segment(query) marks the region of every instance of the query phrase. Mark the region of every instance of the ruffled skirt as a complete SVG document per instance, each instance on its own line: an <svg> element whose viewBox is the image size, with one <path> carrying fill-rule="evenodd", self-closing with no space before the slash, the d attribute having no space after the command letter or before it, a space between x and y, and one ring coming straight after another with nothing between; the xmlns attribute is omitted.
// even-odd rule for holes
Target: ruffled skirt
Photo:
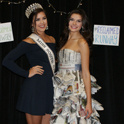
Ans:
<svg viewBox="0 0 124 124"><path fill-rule="evenodd" d="M92 108L93 112L90 117L91 118L86 119L85 109L87 101L86 92L85 93L85 88L82 77L81 76L81 72L77 70L78 71L72 71L60 72L60 71L55 74L53 78L54 94L54 109L51 116L50 124L101 124L98 118L99 116L97 110L103 110L103 108L100 103L93 99L92 100ZM101 88L97 83L96 85L96 81L95 77L91 75L91 93L94 94Z"/></svg>

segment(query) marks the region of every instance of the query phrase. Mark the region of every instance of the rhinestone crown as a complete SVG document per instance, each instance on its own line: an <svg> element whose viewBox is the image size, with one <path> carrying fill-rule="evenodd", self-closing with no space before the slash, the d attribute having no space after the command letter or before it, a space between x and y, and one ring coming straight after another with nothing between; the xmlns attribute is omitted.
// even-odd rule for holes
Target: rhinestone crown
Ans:
<svg viewBox="0 0 124 124"><path fill-rule="evenodd" d="M43 9L43 7L38 3L34 3L27 7L26 11L25 9L25 14L28 19L31 14L35 9L39 9L39 8Z"/></svg>

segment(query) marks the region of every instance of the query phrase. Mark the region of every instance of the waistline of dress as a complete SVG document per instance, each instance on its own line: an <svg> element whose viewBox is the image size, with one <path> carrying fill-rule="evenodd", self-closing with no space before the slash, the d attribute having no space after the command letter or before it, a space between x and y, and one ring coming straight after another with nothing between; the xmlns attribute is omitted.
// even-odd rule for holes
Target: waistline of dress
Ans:
<svg viewBox="0 0 124 124"><path fill-rule="evenodd" d="M69 64L71 63L67 64L66 63L62 64L64 63L59 63L58 66L59 70L70 70L75 71L79 70L80 72L81 68L81 64Z"/></svg>

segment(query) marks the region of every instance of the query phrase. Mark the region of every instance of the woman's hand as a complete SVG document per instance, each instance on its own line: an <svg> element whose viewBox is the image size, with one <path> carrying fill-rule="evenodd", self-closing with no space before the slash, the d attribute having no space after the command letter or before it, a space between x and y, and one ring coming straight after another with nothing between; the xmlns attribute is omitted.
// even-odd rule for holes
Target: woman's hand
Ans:
<svg viewBox="0 0 124 124"><path fill-rule="evenodd" d="M90 117L92 113L92 108L91 104L87 104L86 107L85 111L86 117L86 119Z"/></svg>
<svg viewBox="0 0 124 124"><path fill-rule="evenodd" d="M42 66L36 65L38 66L32 66L34 67L30 68L29 73L29 77L28 75L29 78L35 75L36 74L42 75L44 71Z"/></svg>

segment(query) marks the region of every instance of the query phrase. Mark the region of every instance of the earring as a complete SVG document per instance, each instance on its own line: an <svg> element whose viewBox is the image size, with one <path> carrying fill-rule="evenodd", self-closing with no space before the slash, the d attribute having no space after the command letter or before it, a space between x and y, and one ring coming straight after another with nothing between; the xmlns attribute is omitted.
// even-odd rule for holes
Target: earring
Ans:
<svg viewBox="0 0 124 124"><path fill-rule="evenodd" d="M47 24L46 30L48 30L48 26Z"/></svg>
<svg viewBox="0 0 124 124"><path fill-rule="evenodd" d="M84 27L82 25L81 29L83 33L84 31Z"/></svg>
<svg viewBox="0 0 124 124"><path fill-rule="evenodd" d="M34 28L33 25L31 29L32 31L33 32L34 32Z"/></svg>

